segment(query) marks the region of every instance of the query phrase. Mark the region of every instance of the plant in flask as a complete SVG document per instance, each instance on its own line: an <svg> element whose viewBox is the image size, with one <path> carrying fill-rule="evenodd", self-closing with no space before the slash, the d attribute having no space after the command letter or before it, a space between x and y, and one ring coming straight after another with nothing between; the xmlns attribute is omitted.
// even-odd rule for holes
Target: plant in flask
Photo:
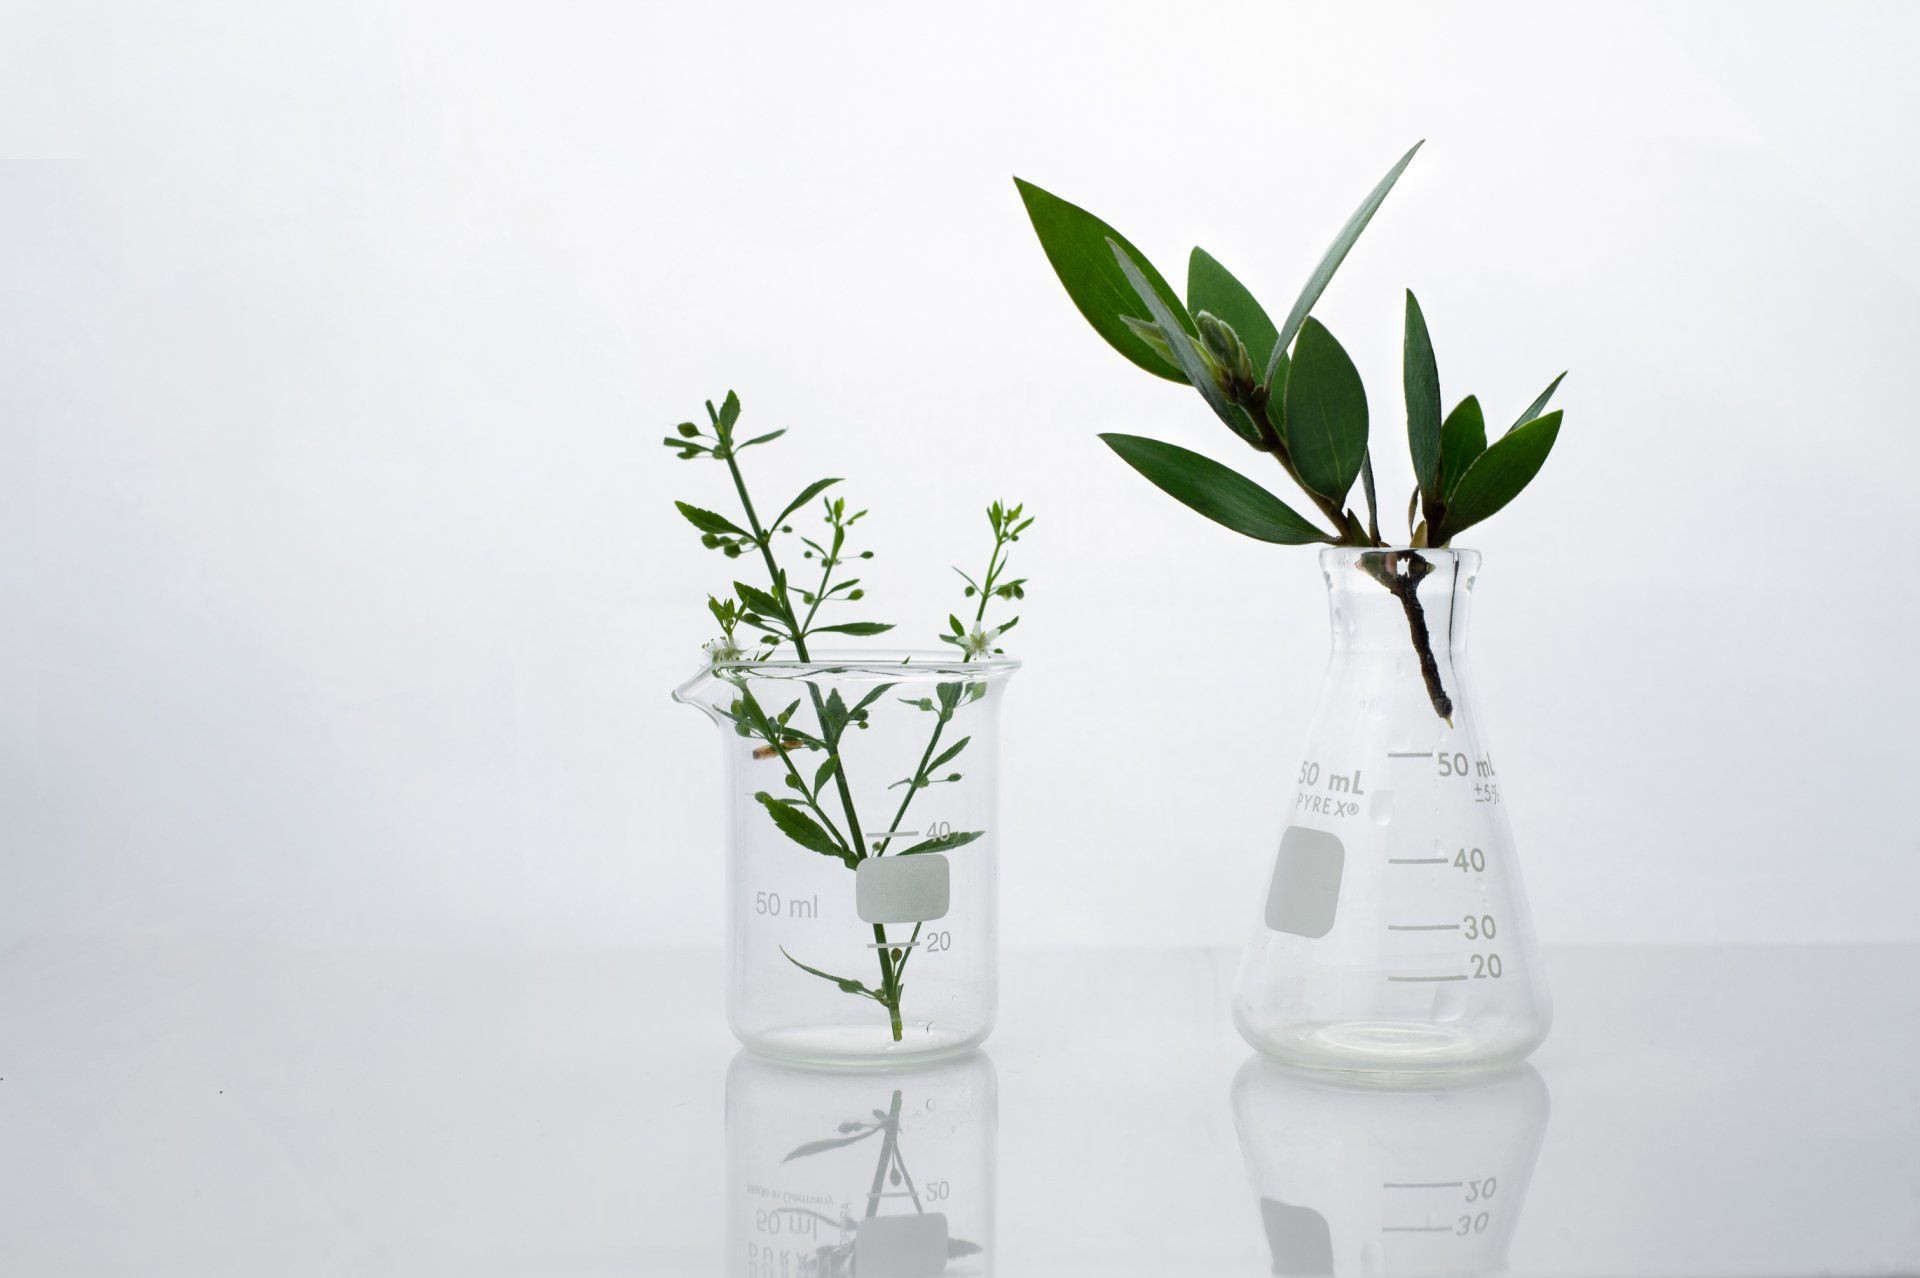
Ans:
<svg viewBox="0 0 1920 1278"><path fill-rule="evenodd" d="M1479 399L1467 394L1445 413L1434 346L1420 302L1405 292L1402 391L1411 479L1403 543L1386 539L1370 444L1369 398L1352 358L1312 311L1347 255L1420 148L1417 143L1381 179L1337 233L1279 324L1218 258L1193 248L1184 300L1133 244L1092 214L1021 179L1015 183L1047 258L1081 314L1115 350L1146 372L1193 388L1233 439L1274 462L1318 514L1310 516L1230 466L1172 442L1115 432L1099 437L1126 463L1174 499L1242 535L1281 545L1319 544L1332 607L1333 652L1289 818L1235 993L1236 1023L1254 1045L1299 1063L1340 1068L1448 1070L1518 1059L1543 1038L1551 1015L1499 785L1473 711L1465 649L1466 613L1480 558L1453 540L1503 508L1538 474L1558 435L1563 413L1548 408L1562 373L1492 440Z"/></svg>
<svg viewBox="0 0 1920 1278"><path fill-rule="evenodd" d="M736 439L740 400L731 391L718 408L709 403L707 428L685 422L664 442L682 458L723 464L738 510L731 516L680 501L675 505L709 548L753 566L761 581L734 580L729 595L707 600L721 635L707 644L708 668L675 695L706 710L747 748L727 752L734 924L729 1004L734 1027L748 1045L797 1058L839 1059L885 1051L903 1054L952 1051L978 1041L992 1024L995 937L993 821L997 764L997 692L1015 667L1000 644L1019 619L1003 612L1025 596L1026 579L1010 574L1011 551L1033 522L1020 505L995 502L986 511L992 541L979 576L962 572L967 619L953 612L939 638L946 649L868 654L817 651L822 640L883 635L892 623L839 619L841 607L866 599L856 568L875 552L853 546L866 511L827 491L842 482L832 477L808 484L770 520L761 519L739 457L785 432ZM810 505L820 517L815 531L795 531Z"/></svg>

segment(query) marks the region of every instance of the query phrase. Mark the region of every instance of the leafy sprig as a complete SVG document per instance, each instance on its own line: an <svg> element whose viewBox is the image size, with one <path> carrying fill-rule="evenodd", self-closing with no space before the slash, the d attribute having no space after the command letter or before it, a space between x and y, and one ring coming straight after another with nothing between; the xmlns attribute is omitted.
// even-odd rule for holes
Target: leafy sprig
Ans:
<svg viewBox="0 0 1920 1278"><path fill-rule="evenodd" d="M1176 444L1134 435L1103 433L1102 440L1128 464L1176 500L1236 532L1267 542L1385 548L1369 446L1369 412L1365 386L1344 347L1310 312L1420 147L1417 143L1379 181L1334 237L1279 326L1234 274L1202 248L1192 249L1184 301L1137 248L1095 215L1016 177L1015 182L1043 249L1072 301L1095 330L1120 354L1154 375L1189 384L1237 439L1274 459L1318 511L1318 522L1234 469ZM1440 547L1505 507L1537 475L1557 437L1563 414L1546 408L1565 373L1555 378L1503 435L1489 443L1479 400L1468 395L1443 417L1438 367L1424 313L1412 291L1405 294L1402 388L1409 452L1417 480L1407 507L1409 551L1363 557L1362 566L1403 602L1424 670L1435 671L1415 588L1432 566L1416 552ZM1451 703L1435 672L1426 681L1437 713L1450 718ZM1356 482L1361 488L1365 518L1349 504Z"/></svg>
<svg viewBox="0 0 1920 1278"><path fill-rule="evenodd" d="M685 422L665 442L682 460L716 460L726 465L745 525L717 512L678 501L675 507L700 533L702 544L734 560L753 550L766 572L766 585L735 579L730 598L708 597L708 608L723 633L705 648L716 671L738 693L720 712L740 736L756 740L755 759L779 761L786 795L761 789L754 797L783 836L803 849L856 869L864 859L885 855L918 792L963 778L950 768L970 743L970 736L942 747L944 731L960 708L985 694L983 682L941 681L932 698L904 699L935 715L929 739L913 774L891 786L907 790L884 833L869 844L853 799L842 746L847 732L868 727L875 706L896 684L879 682L849 706L840 691L807 683L813 728L799 723L800 699L775 712L762 705L741 666L748 661L737 633L743 628L758 631L761 660L788 644L800 661L811 661L808 640L820 634L871 636L892 628L888 622L823 620L823 606L863 601L864 588L844 570L874 553L850 547L850 532L868 512L850 508L843 496L822 496L839 478L820 479L806 486L769 524L760 521L738 461L739 452L785 433L776 431L735 443L741 403L731 390L718 408L708 401L709 431ZM996 540L981 581L968 578L968 598L979 596L971 644L962 643L964 662L986 654L1018 618L990 630L984 628L987 602L1023 599L1026 580L1006 578L1008 548L1032 522L1019 507L996 502L987 512ZM890 940L884 924L871 925L881 977L877 987L830 973L781 951L794 968L885 1007L895 1041L902 1038L903 973L920 938L920 925L904 943ZM795 534L789 518L819 497L825 530L816 537L801 535L802 559L817 564L821 575L811 587L794 588L776 552L777 538ZM984 830L938 834L897 853L917 855L957 849L983 836ZM808 753L822 756L817 764L802 759Z"/></svg>

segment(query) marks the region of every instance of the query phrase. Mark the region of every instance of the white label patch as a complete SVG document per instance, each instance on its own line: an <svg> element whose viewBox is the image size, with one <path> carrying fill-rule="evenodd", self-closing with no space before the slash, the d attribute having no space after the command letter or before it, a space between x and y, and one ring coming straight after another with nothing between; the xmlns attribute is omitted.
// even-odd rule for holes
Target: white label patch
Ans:
<svg viewBox="0 0 1920 1278"><path fill-rule="evenodd" d="M853 1260L855 1273L881 1275L885 1278L931 1278L944 1272L948 1262L949 1236L947 1218L941 1213L928 1212L924 1214L870 1217L859 1222L856 1231Z"/></svg>
<svg viewBox="0 0 1920 1278"><path fill-rule="evenodd" d="M1337 835L1294 825L1285 830L1276 860L1265 909L1265 924L1270 929L1316 939L1326 936L1333 926L1344 867L1344 847Z"/></svg>
<svg viewBox="0 0 1920 1278"><path fill-rule="evenodd" d="M945 917L950 907L950 866L946 857L936 852L905 856L869 858L860 862L856 872L856 907L861 921L880 924L922 922Z"/></svg>

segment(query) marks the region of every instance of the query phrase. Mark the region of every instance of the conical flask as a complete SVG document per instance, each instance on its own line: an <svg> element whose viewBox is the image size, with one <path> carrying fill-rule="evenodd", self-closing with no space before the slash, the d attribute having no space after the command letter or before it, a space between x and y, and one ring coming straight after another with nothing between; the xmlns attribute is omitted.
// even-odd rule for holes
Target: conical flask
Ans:
<svg viewBox="0 0 1920 1278"><path fill-rule="evenodd" d="M1239 970L1233 1005L1236 1027L1253 1046L1282 1059L1310 1067L1375 1071L1450 1071L1517 1062L1542 1042L1551 1021L1550 1003L1508 820L1507 799L1477 717L1466 653L1469 601L1481 557L1471 550L1370 550L1335 548L1320 555L1330 597L1332 653L1272 871L1261 890L1259 916Z"/></svg>

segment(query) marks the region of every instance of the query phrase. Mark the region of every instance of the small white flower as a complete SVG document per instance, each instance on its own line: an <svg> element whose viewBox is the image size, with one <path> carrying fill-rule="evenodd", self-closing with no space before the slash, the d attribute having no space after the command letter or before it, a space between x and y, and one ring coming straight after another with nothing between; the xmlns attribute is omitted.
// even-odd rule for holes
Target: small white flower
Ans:
<svg viewBox="0 0 1920 1278"><path fill-rule="evenodd" d="M962 649L969 658L981 658L991 655L993 642L998 638L998 631L986 632L980 626L976 626L963 638Z"/></svg>
<svg viewBox="0 0 1920 1278"><path fill-rule="evenodd" d="M703 649L707 654L711 664L716 666L743 660L745 655L744 651L730 636L711 640L702 645Z"/></svg>

